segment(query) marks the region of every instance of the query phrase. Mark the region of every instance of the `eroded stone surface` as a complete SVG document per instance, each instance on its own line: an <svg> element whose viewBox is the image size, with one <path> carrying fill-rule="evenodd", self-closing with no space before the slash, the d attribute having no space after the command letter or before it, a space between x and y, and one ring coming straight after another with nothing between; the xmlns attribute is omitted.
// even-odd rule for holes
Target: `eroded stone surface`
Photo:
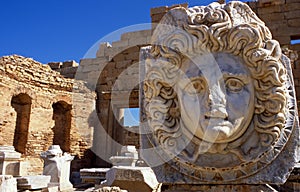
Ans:
<svg viewBox="0 0 300 192"><path fill-rule="evenodd" d="M113 166L106 174L106 181L102 184L105 186L118 186L123 189L125 189L131 192L149 191L150 192L157 187L158 183L159 184L152 169L149 167L140 167L118 166Z"/></svg>
<svg viewBox="0 0 300 192"><path fill-rule="evenodd" d="M28 164L26 172L30 175L42 174L43 168L43 162L39 157L40 153L46 150L53 144L58 144L65 151L75 155L83 156L86 149L92 146L93 132L93 128L87 120L90 114L95 108L95 96L91 90L87 89L84 82L65 78L57 72L52 70L48 65L44 65L32 59L16 55L6 56L0 58L0 95L1 99L0 104L0 130L1 134L0 145L14 146L16 151L20 153L24 159L24 163Z"/></svg>
<svg viewBox="0 0 300 192"><path fill-rule="evenodd" d="M50 183L51 176L41 175L35 175L37 176L32 176L18 177L17 180L17 185L18 189L40 189L47 188L49 183Z"/></svg>
<svg viewBox="0 0 300 192"><path fill-rule="evenodd" d="M73 189L73 185L71 184L69 180L70 176L70 164L74 157L66 153L63 154L63 153L59 146L57 145L51 145L47 151L42 153L41 156L44 160L44 166L43 173L44 175L48 175L52 176L50 181L49 186L58 186L60 191L72 190Z"/></svg>
<svg viewBox="0 0 300 192"><path fill-rule="evenodd" d="M17 192L17 183L16 178L12 178L14 177L10 175L4 175L0 176L0 191L7 192Z"/></svg>
<svg viewBox="0 0 300 192"><path fill-rule="evenodd" d="M25 174L22 168L21 155L20 153L16 152L14 147L12 146L0 146L0 174L2 175L6 175L19 176L23 174Z"/></svg>
<svg viewBox="0 0 300 192"><path fill-rule="evenodd" d="M138 153L135 146L122 146L121 150L121 154L118 156L114 156L110 157L109 161L110 160L114 166L130 166L135 167L135 165L138 159Z"/></svg>
<svg viewBox="0 0 300 192"><path fill-rule="evenodd" d="M289 59L282 54L278 41L272 39L271 34L266 26L251 10L246 4L239 2L231 2L225 5L214 3L206 7L176 8L166 13L154 32L152 43L152 47L145 66L146 77L144 87L144 99L145 117L142 113L142 132L150 133L143 137L143 158L152 166L160 182L181 184L218 183L244 183L253 184L276 183L284 183L298 159L297 155L299 134L298 116L295 104L295 92Z"/></svg>
<svg viewBox="0 0 300 192"><path fill-rule="evenodd" d="M101 181L105 180L105 178L106 172L110 169L108 168L85 168L80 170L80 178L82 183L87 183L100 184Z"/></svg>

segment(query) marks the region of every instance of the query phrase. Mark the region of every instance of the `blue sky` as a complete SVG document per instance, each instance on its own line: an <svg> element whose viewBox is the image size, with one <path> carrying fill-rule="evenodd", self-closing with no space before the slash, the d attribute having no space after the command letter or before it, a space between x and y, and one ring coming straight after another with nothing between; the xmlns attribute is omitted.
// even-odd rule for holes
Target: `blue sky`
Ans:
<svg viewBox="0 0 300 192"><path fill-rule="evenodd" d="M88 0L84 1L74 0L1 0L0 5L1 9L0 14L0 57L6 55L16 54L32 58L44 64L53 61L59 61L74 60L78 62L83 58L91 47L98 48L95 43L103 41L110 41L111 39L118 39L120 34L126 31L133 31L142 29L150 26L151 19L150 16L150 9L154 7L165 6L170 6L175 4L186 3L190 6L201 5L207 5L214 0L192 0L188 1L180 0L122 0L118 1L110 0ZM133 125L139 121L138 114L138 110L126 111L126 125ZM89 58L94 55L89 54Z"/></svg>
<svg viewBox="0 0 300 192"><path fill-rule="evenodd" d="M112 32L125 27L137 24L150 23L150 7L169 6L176 4L188 2L189 6L200 5L208 5L213 0L193 0L189 1L179 0L145 0L112 1L89 0L83 1L73 0L2 0L0 3L1 10L0 13L0 56L13 54L17 54L32 58L43 63L47 63L52 61L79 60L83 58L88 49L101 39Z"/></svg>

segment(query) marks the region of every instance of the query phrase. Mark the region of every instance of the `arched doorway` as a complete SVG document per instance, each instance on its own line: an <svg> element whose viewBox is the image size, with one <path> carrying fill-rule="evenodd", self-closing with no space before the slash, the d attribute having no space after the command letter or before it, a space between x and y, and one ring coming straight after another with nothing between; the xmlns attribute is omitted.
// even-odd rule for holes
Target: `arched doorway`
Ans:
<svg viewBox="0 0 300 192"><path fill-rule="evenodd" d="M58 101L60 102L57 102L52 105L53 109L53 120L55 121L55 125L53 128L54 135L53 140L53 145L60 145L61 149L65 152L70 152L70 140L71 120L71 112L72 106L63 101Z"/></svg>
<svg viewBox="0 0 300 192"><path fill-rule="evenodd" d="M21 93L21 94L14 96L11 101L11 105L15 110L17 114L16 125L15 129L14 136L13 144L16 150L17 151L23 154L24 154L26 150L26 146L28 138L28 131L30 120L31 108L32 98L28 95L24 93Z"/></svg>

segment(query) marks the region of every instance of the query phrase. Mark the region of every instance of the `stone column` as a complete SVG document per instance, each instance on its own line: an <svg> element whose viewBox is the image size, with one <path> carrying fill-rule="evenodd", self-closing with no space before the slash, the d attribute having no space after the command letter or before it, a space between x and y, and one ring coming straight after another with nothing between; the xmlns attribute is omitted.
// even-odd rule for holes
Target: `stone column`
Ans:
<svg viewBox="0 0 300 192"><path fill-rule="evenodd" d="M73 189L73 185L71 184L69 180L70 174L70 164L74 157L67 153L63 154L61 149L59 145L51 145L47 151L41 153L41 158L45 159L44 160L44 165L43 174L46 175L50 175L51 177L49 187L56 186L58 186L60 191L70 191Z"/></svg>

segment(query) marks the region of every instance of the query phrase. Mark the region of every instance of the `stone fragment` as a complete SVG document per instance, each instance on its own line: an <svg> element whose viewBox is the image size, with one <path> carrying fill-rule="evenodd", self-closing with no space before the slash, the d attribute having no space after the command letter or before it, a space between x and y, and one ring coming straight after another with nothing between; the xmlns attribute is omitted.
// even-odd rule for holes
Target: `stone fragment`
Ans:
<svg viewBox="0 0 300 192"><path fill-rule="evenodd" d="M69 180L70 176L70 164L74 157L66 153L63 154L61 149L59 145L51 145L48 150L42 153L41 152L41 156L44 160L44 164L43 175L49 175L52 177L48 186L50 187L54 186L58 186L60 191L64 191L71 190L73 189L73 185L71 184Z"/></svg>
<svg viewBox="0 0 300 192"><path fill-rule="evenodd" d="M109 159L115 167L116 166L130 166L135 167L135 164L138 159L138 153L135 147L136 146L122 146L121 150L121 154L118 156L113 156Z"/></svg>
<svg viewBox="0 0 300 192"><path fill-rule="evenodd" d="M97 192L127 192L127 190L120 189L119 187L103 187L94 191Z"/></svg>
<svg viewBox="0 0 300 192"><path fill-rule="evenodd" d="M103 185L110 186L117 186L130 192L152 192L157 186L159 184L156 178L154 173L150 167L139 167L119 166L114 166L107 172L106 176L106 180L103 184Z"/></svg>
<svg viewBox="0 0 300 192"><path fill-rule="evenodd" d="M18 177L17 180L17 185L18 189L23 189L21 190L28 189L33 190L47 188L49 183L50 183L51 176L41 175L36 175L34 176L30 176Z"/></svg>
<svg viewBox="0 0 300 192"><path fill-rule="evenodd" d="M16 178L14 178L10 175L1 175L0 178L0 191L3 192L17 192L17 183Z"/></svg>
<svg viewBox="0 0 300 192"><path fill-rule="evenodd" d="M80 169L80 178L82 183L87 183L100 184L101 182L101 181L105 180L105 176L109 168L86 168L84 169Z"/></svg>
<svg viewBox="0 0 300 192"><path fill-rule="evenodd" d="M78 63L73 60L69 61L64 61L62 65L62 68L71 67L78 67Z"/></svg>
<svg viewBox="0 0 300 192"><path fill-rule="evenodd" d="M21 154L15 151L15 148L12 146L0 146L0 174L3 175L7 175L18 176L22 175L21 158Z"/></svg>

